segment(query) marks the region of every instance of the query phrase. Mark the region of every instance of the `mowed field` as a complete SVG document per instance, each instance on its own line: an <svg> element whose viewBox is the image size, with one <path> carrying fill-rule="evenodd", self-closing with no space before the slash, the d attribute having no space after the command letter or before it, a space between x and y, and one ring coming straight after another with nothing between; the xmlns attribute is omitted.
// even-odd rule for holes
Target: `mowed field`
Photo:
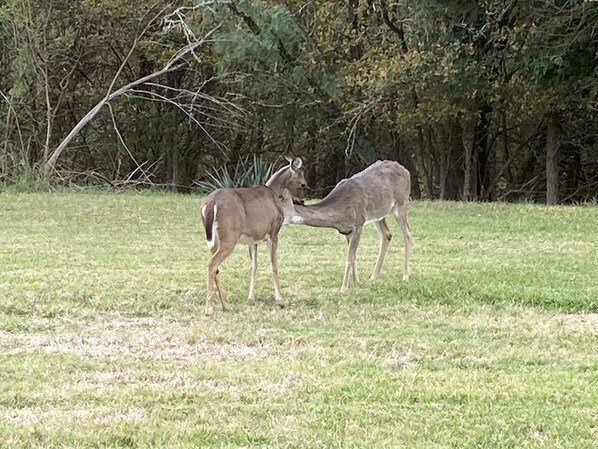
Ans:
<svg viewBox="0 0 598 449"><path fill-rule="evenodd" d="M388 221L394 236L379 279L368 281L378 251L375 228L365 228L357 255L361 283L341 295L346 239L334 230L284 226L279 239L279 271L286 307L274 305L265 244L259 248L255 303L248 303L248 250L240 245L221 268L221 282L234 312L223 313L216 298L213 317L203 316L208 251L198 219L200 197L147 192L68 192L28 194L0 193L0 448L533 448L598 448L598 207L594 205L547 207L539 205L413 202L408 213L414 241L411 280L402 282L402 237L393 219Z"/></svg>

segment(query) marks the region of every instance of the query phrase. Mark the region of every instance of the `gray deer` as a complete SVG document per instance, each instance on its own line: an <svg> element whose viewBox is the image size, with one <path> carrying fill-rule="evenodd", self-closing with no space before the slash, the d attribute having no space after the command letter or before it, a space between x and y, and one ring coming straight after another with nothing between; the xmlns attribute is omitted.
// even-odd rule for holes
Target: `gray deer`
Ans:
<svg viewBox="0 0 598 449"><path fill-rule="evenodd" d="M344 276L341 291L346 292L349 286L349 279L351 275L354 282L358 282L356 263L356 252L364 224L375 223L379 236L379 252L371 279L378 278L391 237L385 218L388 213L392 212L402 232L404 239L404 259L403 280L409 279L409 259L411 243L411 237L407 219L407 207L411 188L409 171L397 162L384 160L376 162L350 178L340 181L328 195L318 203L306 206L293 203L290 199L286 200L285 211L293 211L291 216L286 219L292 223L318 227L327 227L334 228L347 237L348 247Z"/></svg>

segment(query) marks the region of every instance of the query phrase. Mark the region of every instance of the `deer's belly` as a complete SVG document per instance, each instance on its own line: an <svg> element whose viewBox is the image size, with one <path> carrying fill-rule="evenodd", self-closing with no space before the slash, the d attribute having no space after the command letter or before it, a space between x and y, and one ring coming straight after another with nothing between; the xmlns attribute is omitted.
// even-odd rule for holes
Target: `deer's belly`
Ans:
<svg viewBox="0 0 598 449"><path fill-rule="evenodd" d="M243 234L239 237L238 243L243 244L254 244L259 243L265 241L265 238L257 239L249 235Z"/></svg>
<svg viewBox="0 0 598 449"><path fill-rule="evenodd" d="M393 209L394 205L394 201L389 201L381 204L377 207L373 208L367 211L366 216L365 225L376 223L380 221L385 218L388 213Z"/></svg>
<svg viewBox="0 0 598 449"><path fill-rule="evenodd" d="M387 214L385 213L381 213L379 214L371 215L366 217L365 224L366 225L373 224L378 222L385 218Z"/></svg>

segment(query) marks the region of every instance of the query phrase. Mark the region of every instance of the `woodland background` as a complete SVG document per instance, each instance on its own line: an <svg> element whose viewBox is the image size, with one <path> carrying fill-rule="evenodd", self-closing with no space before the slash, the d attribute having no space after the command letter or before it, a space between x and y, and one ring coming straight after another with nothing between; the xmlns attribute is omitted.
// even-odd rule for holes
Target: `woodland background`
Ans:
<svg viewBox="0 0 598 449"><path fill-rule="evenodd" d="M0 186L73 185L157 185L184 192L195 188L219 167L234 167L250 155L259 155L256 161L275 163L283 155L303 156L314 197L326 193L336 182L380 158L399 159L412 173L412 197L460 200L532 200L550 203L594 200L598 195L598 1L568 0L424 0L248 1L0 0ZM78 124L84 125L64 140Z"/></svg>

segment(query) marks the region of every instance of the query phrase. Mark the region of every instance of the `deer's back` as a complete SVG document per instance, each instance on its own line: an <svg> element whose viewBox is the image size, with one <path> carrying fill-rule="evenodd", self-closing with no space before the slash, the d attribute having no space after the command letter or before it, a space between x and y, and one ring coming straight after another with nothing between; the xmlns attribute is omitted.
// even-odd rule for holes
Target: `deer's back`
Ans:
<svg viewBox="0 0 598 449"><path fill-rule="evenodd" d="M325 205L344 205L346 212L356 216L354 220L358 221L362 219L366 221L379 219L385 216L396 205L403 205L408 201L410 194L410 172L397 162L393 161L377 161L362 171L347 179L341 181L320 204Z"/></svg>
<svg viewBox="0 0 598 449"><path fill-rule="evenodd" d="M383 160L385 161L378 161L356 174L351 179L360 186L359 187L368 191L383 191L386 195L390 195L397 201L403 202L408 200L410 193L410 174L408 170L399 163L395 161Z"/></svg>

